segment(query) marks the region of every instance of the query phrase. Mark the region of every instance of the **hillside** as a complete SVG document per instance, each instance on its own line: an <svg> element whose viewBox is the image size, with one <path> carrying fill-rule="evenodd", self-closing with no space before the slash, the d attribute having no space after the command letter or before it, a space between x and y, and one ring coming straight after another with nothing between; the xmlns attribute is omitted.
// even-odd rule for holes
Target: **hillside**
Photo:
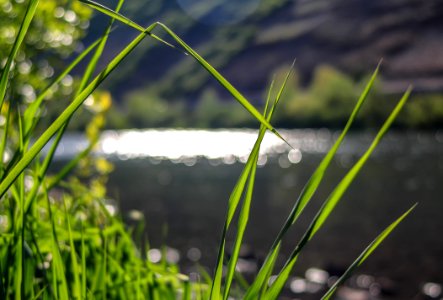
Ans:
<svg viewBox="0 0 443 300"><path fill-rule="evenodd" d="M239 23L215 25L197 21L189 15L176 2L154 1L145 2L132 0L127 2L123 13L145 25L159 19L181 34L190 45L199 49L208 60L216 66L243 91L250 95L262 91L272 71L284 64L289 64L296 56L298 69L306 82L318 64L328 64L356 76L370 72L380 59L384 59L383 73L386 92L399 92L409 83L413 83L419 91L442 91L443 84L443 2L438 0L394 0L386 1L344 0L274 1L272 5L262 3L253 13ZM124 94L128 88L146 87L147 83L164 86L171 82L180 82L173 94L193 94L210 79L192 61L179 53L149 41L139 48L122 70L113 79L109 87L118 86L118 95ZM116 37L111 42L111 48L118 49L136 33L121 26L115 30ZM130 73L131 85L122 88L121 79L127 80ZM89 36L89 40L101 30L94 26L95 30ZM92 25L102 23L103 17L97 17Z"/></svg>
<svg viewBox="0 0 443 300"><path fill-rule="evenodd" d="M296 58L296 76L288 95L298 102L286 101L274 123L287 127L338 127L346 121L348 111L361 91L361 85L383 57L383 67L370 106L363 115L360 126L377 126L384 118L383 109L387 110L410 83L414 85L415 96L398 121L401 126L416 128L441 128L443 118L443 2L439 0L279 0L271 1L249 0L241 1L229 0L199 1L183 0L169 1L153 0L149 1L127 0L121 12L145 27L158 20L166 24L204 57L256 105L263 104L264 93L272 75L280 73ZM110 116L109 128L148 127L244 127L255 126L250 117L237 107L232 99L206 71L191 58L178 51L165 46L151 39L143 42L108 80L104 87L110 90L117 104ZM138 32L122 24L116 24L110 39L103 64L129 42ZM88 44L101 34L109 20L107 16L96 14L92 20L89 33L83 44ZM172 42L171 38L158 30L157 34ZM105 4L115 8L114 0Z"/></svg>

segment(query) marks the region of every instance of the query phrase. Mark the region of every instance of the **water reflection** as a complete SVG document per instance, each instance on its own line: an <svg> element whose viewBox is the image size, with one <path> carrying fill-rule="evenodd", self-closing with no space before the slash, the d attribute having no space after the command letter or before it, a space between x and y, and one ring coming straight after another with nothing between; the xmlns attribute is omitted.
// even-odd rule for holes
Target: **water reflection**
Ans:
<svg viewBox="0 0 443 300"><path fill-rule="evenodd" d="M340 207L300 260L296 273L290 278L286 291L288 298L319 299L319 294L332 285L367 244L397 216L413 203L420 201L420 205L358 272L337 294L342 299L402 299L428 299L441 294L443 256L441 251L443 244L436 234L443 225L441 215L442 210L443 146L442 133L389 133L346 194ZM230 193L256 140L257 132L252 130L130 130L121 132L111 131L105 132L96 151L96 155L104 155L114 160L115 170L110 176L108 186L109 195L117 200L121 211L132 220L142 220L146 222L152 248L148 255L152 262L177 259L177 253L169 250L169 258L159 250L165 243L177 250L182 269L193 280L199 280L195 263L207 266L211 271L216 258L220 233ZM290 130L281 132L294 148L292 149L271 134L266 135L260 155L260 164L265 165L257 174L249 231L245 236L245 241L253 250L241 256L237 269L246 275L257 268L302 188L337 136L336 132L324 130ZM347 137L328 173L327 178L306 213L311 216L347 170L367 148L374 136L374 132L354 133ZM63 142L58 158L71 156L87 145L83 137L72 135ZM283 258L290 254L300 232L296 228L294 234L281 249ZM168 237L159 236L164 224L168 224ZM306 228L310 220L301 218L299 226Z"/></svg>
<svg viewBox="0 0 443 300"><path fill-rule="evenodd" d="M246 160L257 137L257 132L249 130L167 130L144 130L138 131L134 130L117 132L105 132L101 140L100 149L105 155L133 158L153 157L191 163L195 161L189 158L204 157L211 160L221 159L223 162L232 163L236 160ZM273 148L280 147L285 144L275 136L269 135L264 139L262 146L262 154L276 153Z"/></svg>
<svg viewBox="0 0 443 300"><path fill-rule="evenodd" d="M230 165L238 162L245 163L259 133L255 130L241 129L201 130L179 129L149 129L142 130L104 131L96 150L96 154L123 160L146 158L154 165L166 160L191 167L196 165L200 159L207 159L211 165L216 166L221 164ZM339 133L323 129L316 130L305 129L301 130L280 130L281 135L286 139L293 149L273 134L267 133L262 143L259 160L259 165L264 166L271 158L276 158L281 168L287 168L302 161L304 154L324 154L329 150ZM418 157L422 155L431 154L441 150L443 146L443 131L432 133L413 132L399 133L391 133L386 136L373 155L375 157L389 153L408 154ZM374 136L374 132L352 133L345 140L338 152L339 164L343 167L348 168L355 162L356 158L366 150ZM71 157L87 147L87 141L83 135L70 133L66 135L56 152L56 159L65 159ZM394 166L400 171L405 168L411 163L410 158L398 157L393 162ZM438 165L443 169L443 160L439 160Z"/></svg>
<svg viewBox="0 0 443 300"><path fill-rule="evenodd" d="M191 247L187 252L187 257L190 261L194 262L198 262L200 259L202 255L201 250L195 247Z"/></svg>
<svg viewBox="0 0 443 300"><path fill-rule="evenodd" d="M163 130L147 130L109 131L104 133L100 141L98 153L104 155L124 160L140 158L149 158L153 164L157 164L164 160L168 160L174 163L181 163L187 166L194 166L202 158L206 158L213 167L222 164L230 165L237 162L246 163L248 157L257 137L257 132L253 130L184 130L167 129ZM325 129L316 131L311 130L297 131L282 131L282 134L295 149L291 149L285 142L271 134L266 135L262 143L258 163L258 167L266 165L269 157L277 157L281 168L287 168L292 164L300 163L302 159L302 151L308 153L323 153L327 151L331 143L331 133Z"/></svg>

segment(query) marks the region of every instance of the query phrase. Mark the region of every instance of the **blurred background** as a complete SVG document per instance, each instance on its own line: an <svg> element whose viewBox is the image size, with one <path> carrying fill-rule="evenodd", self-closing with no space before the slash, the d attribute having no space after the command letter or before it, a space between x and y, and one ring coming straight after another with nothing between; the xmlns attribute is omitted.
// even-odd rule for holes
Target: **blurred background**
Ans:
<svg viewBox="0 0 443 300"><path fill-rule="evenodd" d="M338 299L442 299L443 269L443 241L438 233L443 227L443 4L440 0L278 0L270 1L126 0L121 12L144 27L158 20L167 25L217 69L259 109L263 109L266 91L274 75L280 83L295 58L295 69L272 123L292 145L293 150L273 136L267 136L263 144L250 224L238 269L246 277L254 274L306 181L338 135L371 74L383 58L381 73L351 133L340 150L322 187L283 247L282 265L318 208L339 181L365 150L402 93L412 84L415 92L390 132L350 189L329 222L303 254L284 294L287 299L318 299L318 293L330 279L340 274L378 233L415 202L420 203L416 210L373 255L338 294ZM88 145L84 132L92 116L107 109L106 120L95 154L112 162L114 170L108 179L109 206L119 210L130 225L144 217L151 246L150 259L159 260L161 246L168 245L168 259L179 263L185 273L196 276L200 264L211 270L215 261L228 198L256 137L258 124L197 62L180 52L147 38L115 71L70 123L71 131L58 149L56 167ZM32 102L36 94L70 59L101 35L109 22L108 17L92 12L77 1L52 0L41 5L34 32L29 34L15 74L23 84L14 88L21 101ZM66 78L52 94L42 127L51 122L69 102L83 68L79 68ZM0 52L4 58L15 35L13 24L22 7L5 0L0 0ZM99 66L103 66L136 35L136 31L116 22ZM52 49L49 55L39 55L41 48ZM117 1L106 1L105 5L115 8ZM158 35L173 43L162 31Z"/></svg>
<svg viewBox="0 0 443 300"><path fill-rule="evenodd" d="M257 106L262 106L271 76L285 74L289 65L296 59L296 73L286 93L286 99L274 120L276 126L289 128L298 127L341 127L346 119L365 82L379 61L383 59L382 74L369 102L356 126L379 126L390 106L410 84L414 85L415 97L396 125L406 128L432 128L441 126L443 118L441 92L443 84L443 45L442 30L443 3L437 0L371 1L282 1L261 1L257 0L235 1L132 1L126 2L122 10L125 15L145 26L159 20L168 25L212 64ZM105 84L117 103L108 123L109 127L226 127L255 127L256 123L232 99L207 72L191 59L152 40L147 40ZM109 42L109 57L124 46L137 32L119 24ZM91 41L101 34L107 22L107 16L97 16L92 19L85 41Z"/></svg>

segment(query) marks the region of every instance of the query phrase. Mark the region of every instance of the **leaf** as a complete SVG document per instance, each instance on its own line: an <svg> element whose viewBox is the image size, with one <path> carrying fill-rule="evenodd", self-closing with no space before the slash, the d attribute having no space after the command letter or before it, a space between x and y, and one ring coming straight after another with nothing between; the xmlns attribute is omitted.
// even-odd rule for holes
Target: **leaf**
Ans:
<svg viewBox="0 0 443 300"><path fill-rule="evenodd" d="M246 194L243 202L243 206L240 213L238 222L236 238L234 243L234 247L228 266L225 283L224 300L228 299L233 278L235 274L240 250L243 240L244 235L249 218L250 211L250 207L252 200L252 195L254 187L256 170L259 153L260 145L264 137L266 129L262 124L256 145L249 156L252 157L251 167L249 173L249 181L246 190ZM287 73L283 83L280 88L277 94L266 120L270 121L281 98L293 69L295 61L294 62ZM274 82L272 82L268 94L264 114L266 116L269 105ZM231 214L235 213L236 207L230 205Z"/></svg>
<svg viewBox="0 0 443 300"><path fill-rule="evenodd" d="M109 16L141 32L145 32L145 28L133 21L125 17L119 13L105 6L93 1L87 0L80 0L80 2L82 2L86 4L100 12ZM175 46L165 41L154 34L150 32L147 33L147 34L158 41L170 47L175 48Z"/></svg>
<svg viewBox="0 0 443 300"><path fill-rule="evenodd" d="M411 88L409 88L405 93L389 116L376 136L368 149L359 160L351 169L340 182L329 196L320 209L299 243L293 251L282 270L275 280L266 294L266 299L276 299L281 291L297 259L299 254L303 248L312 238L315 234L323 225L326 220L332 212L348 188L380 142L410 96Z"/></svg>
<svg viewBox="0 0 443 300"><path fill-rule="evenodd" d="M331 162L353 123L361 108L365 102L379 72L380 64L379 64L374 72L357 102L342 132L339 137L323 159L306 184L294 205L287 219L276 238L260 270L250 288L245 295L245 299L256 299L261 289L266 286L272 273L274 264L278 256L282 240L288 231L296 221L306 206L310 201L321 183L326 172Z"/></svg>
<svg viewBox="0 0 443 300"><path fill-rule="evenodd" d="M407 211L385 229L360 255L351 265L345 272L334 284L326 293L322 298L322 300L326 300L330 298L335 292L338 286L339 286L345 282L348 277L352 274L354 270L362 264L373 252L384 240L387 236L388 237L395 228L414 210L417 205L416 203Z"/></svg>
<svg viewBox="0 0 443 300"><path fill-rule="evenodd" d="M68 211L67 210L66 201L64 197L63 196L64 214L68 231L68 238L69 242L72 273L74 278L72 291L72 295L74 299L80 299L82 293L80 281L80 271L78 265L76 250L73 238L71 227L71 217Z"/></svg>
<svg viewBox="0 0 443 300"><path fill-rule="evenodd" d="M5 98L7 86L12 65L13 62L24 39L26 35L28 29L35 14L35 12L39 2L39 0L30 0L27 7L24 18L21 23L19 31L17 36L15 40L11 51L8 57L4 68L0 78L0 110L2 106Z"/></svg>
<svg viewBox="0 0 443 300"><path fill-rule="evenodd" d="M249 156L244 168L231 193L228 203L228 210L223 229L221 239L217 260L217 261L211 288L210 299L219 299L222 292L222 277L224 256L226 240L226 235L239 203L252 169L256 162L258 155L260 145L265 133L263 125L260 129L259 135ZM270 99L270 93L274 84L272 81L268 94L265 111L267 110ZM232 273L236 268L231 266L230 273L228 276L228 283L232 278Z"/></svg>

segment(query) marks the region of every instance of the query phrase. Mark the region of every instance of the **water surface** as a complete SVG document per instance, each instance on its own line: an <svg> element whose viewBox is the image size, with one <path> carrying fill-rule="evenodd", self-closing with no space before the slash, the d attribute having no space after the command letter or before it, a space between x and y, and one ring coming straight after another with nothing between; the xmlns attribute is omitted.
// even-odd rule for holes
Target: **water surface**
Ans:
<svg viewBox="0 0 443 300"><path fill-rule="evenodd" d="M359 274L370 274L384 289L375 299L423 299L422 290L427 282L443 283L443 240L440 232L443 228L443 132L422 133L418 132L394 132L388 134L348 191L336 210L301 256L295 268L294 276L304 277L306 270L313 267L327 270L331 275L340 274L377 235L396 218L418 201L419 206L382 245L359 270ZM220 130L212 131L190 130L131 130L133 131L107 132L103 135L97 154L109 157L115 164L115 171L111 174L108 186L110 195L118 202L126 217L133 209L143 212L146 218L151 246L158 249L163 243L177 250L185 273L195 272L195 260L211 269L215 261L229 195L254 143L257 132L246 130ZM250 220L245 241L247 246L243 250L244 264L239 267L246 275L251 274L264 256L302 188L338 134L327 130L294 130L282 132L294 149L290 148L274 136L268 135L263 143L258 170ZM283 246L281 264L295 245L318 208L346 172L370 144L375 133L351 133L346 140L333 162L324 182L298 224L288 235ZM167 236L162 234L167 223ZM292 297L289 288L286 296ZM303 299L310 299L305 292ZM65 144L65 149L74 149ZM58 155L69 155L66 151Z"/></svg>

